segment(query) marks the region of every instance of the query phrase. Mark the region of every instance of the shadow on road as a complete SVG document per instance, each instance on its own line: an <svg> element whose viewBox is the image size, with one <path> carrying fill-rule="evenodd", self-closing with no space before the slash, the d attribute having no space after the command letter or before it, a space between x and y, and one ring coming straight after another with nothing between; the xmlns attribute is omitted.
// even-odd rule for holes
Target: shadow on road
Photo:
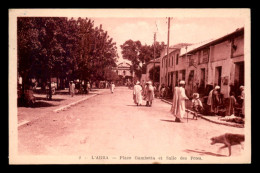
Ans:
<svg viewBox="0 0 260 173"><path fill-rule="evenodd" d="M176 122L173 120L169 120L161 119L159 120L169 122L178 123L186 123L187 121L186 122L187 118L183 118L181 122ZM194 120L196 119L188 118L190 120Z"/></svg>
<svg viewBox="0 0 260 173"><path fill-rule="evenodd" d="M228 156L220 154L209 152L202 150L203 151L199 151L187 149L183 151L189 153L190 153L194 152L192 153L199 153L201 155L208 155L220 157L228 157Z"/></svg>
<svg viewBox="0 0 260 173"><path fill-rule="evenodd" d="M66 99L53 98L51 98L53 99L49 101L58 101L59 102L64 100ZM47 99L45 98L40 97L36 97L36 100L46 100L47 102Z"/></svg>
<svg viewBox="0 0 260 173"><path fill-rule="evenodd" d="M170 122L177 123L184 123L182 122L177 122L173 120L168 120L160 119L160 121Z"/></svg>
<svg viewBox="0 0 260 173"><path fill-rule="evenodd" d="M40 102L36 102L33 104L34 105L30 107L32 108L36 108L43 107L47 107L56 106L50 103L39 101Z"/></svg>

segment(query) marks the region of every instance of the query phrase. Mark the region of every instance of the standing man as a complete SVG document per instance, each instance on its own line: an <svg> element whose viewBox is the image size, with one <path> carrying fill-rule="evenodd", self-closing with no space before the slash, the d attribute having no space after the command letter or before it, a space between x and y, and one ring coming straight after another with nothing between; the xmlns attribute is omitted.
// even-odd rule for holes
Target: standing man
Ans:
<svg viewBox="0 0 260 173"><path fill-rule="evenodd" d="M114 94L115 85L112 81L111 84L110 88L112 94L113 92Z"/></svg>
<svg viewBox="0 0 260 173"><path fill-rule="evenodd" d="M70 91L71 97L73 97L75 92L75 85L72 80L70 83Z"/></svg>
<svg viewBox="0 0 260 173"><path fill-rule="evenodd" d="M152 106L152 102L154 98L154 87L152 86L152 82L150 81L146 83L145 94L146 106L150 106L151 107Z"/></svg>
<svg viewBox="0 0 260 173"><path fill-rule="evenodd" d="M212 96L211 100L212 98L211 105L211 111L215 116L218 112L218 108L220 101L220 95L219 97L220 91L220 87L218 86L216 86L214 90L212 92Z"/></svg>
<svg viewBox="0 0 260 173"><path fill-rule="evenodd" d="M184 117L185 113L185 100L188 100L188 97L186 96L184 86L185 88L185 81L181 80L179 83L179 88L177 85L174 89L173 102L171 109L171 113L177 118L175 118L175 122L181 122L181 120L180 119Z"/></svg>
<svg viewBox="0 0 260 173"><path fill-rule="evenodd" d="M137 106L141 105L142 103L142 86L141 88L140 83L141 82L137 81L135 87L134 85L133 94L134 103L138 105Z"/></svg>

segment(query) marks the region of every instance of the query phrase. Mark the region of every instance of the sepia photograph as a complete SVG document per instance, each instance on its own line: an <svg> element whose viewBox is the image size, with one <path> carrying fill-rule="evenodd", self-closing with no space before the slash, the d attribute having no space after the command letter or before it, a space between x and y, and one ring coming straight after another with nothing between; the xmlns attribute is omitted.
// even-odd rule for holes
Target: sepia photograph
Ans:
<svg viewBox="0 0 260 173"><path fill-rule="evenodd" d="M9 9L9 86L9 165L30 164L213 164L224 164L228 163L251 164L251 47L250 9L184 9Z"/></svg>

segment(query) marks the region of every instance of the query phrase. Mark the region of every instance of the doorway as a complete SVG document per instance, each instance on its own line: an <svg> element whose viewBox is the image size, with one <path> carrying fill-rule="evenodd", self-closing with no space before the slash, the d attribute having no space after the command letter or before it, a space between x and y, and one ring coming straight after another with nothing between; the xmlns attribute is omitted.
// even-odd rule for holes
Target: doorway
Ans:
<svg viewBox="0 0 260 173"><path fill-rule="evenodd" d="M221 87L221 81L222 67L220 66L218 67L216 67L215 72L215 85L217 85Z"/></svg>
<svg viewBox="0 0 260 173"><path fill-rule="evenodd" d="M244 62L237 62L239 63L235 63L235 80L238 84L239 86L243 85L244 87Z"/></svg>
<svg viewBox="0 0 260 173"><path fill-rule="evenodd" d="M206 86L205 85L205 68L202 68L201 71L200 85Z"/></svg>

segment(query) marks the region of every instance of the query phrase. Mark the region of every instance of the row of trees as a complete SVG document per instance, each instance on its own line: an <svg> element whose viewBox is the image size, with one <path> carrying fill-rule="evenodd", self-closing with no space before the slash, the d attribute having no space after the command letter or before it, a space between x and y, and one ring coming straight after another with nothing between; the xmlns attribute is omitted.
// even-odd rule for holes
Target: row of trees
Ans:
<svg viewBox="0 0 260 173"><path fill-rule="evenodd" d="M131 61L132 63L132 68L131 70L135 72L136 76L140 79L142 74L145 73L146 73L146 66L148 62L154 58L154 46L155 46L155 58L159 58L160 56L161 51L165 48L165 44L164 42L158 43L160 42L155 42L155 45L148 45L147 44L143 45L142 45L140 41L127 40L125 43L120 46L122 50L122 55L124 59L127 59ZM160 79L158 77L159 71L157 67L155 70L155 75L156 80ZM152 73L154 72L150 72L150 74ZM151 75L150 78L152 79Z"/></svg>
<svg viewBox="0 0 260 173"><path fill-rule="evenodd" d="M19 17L17 22L18 36L18 74L22 77L24 86L29 85L32 78L41 79L43 83L50 81L51 77L56 77L60 79L62 83L65 78L69 80L79 79L82 80L105 80L108 78L112 81L111 76L117 77L111 69L116 66L117 54L116 43L108 36L107 32L102 29L102 24L98 27L94 27L94 21L90 19L86 18L69 19L64 17Z"/></svg>

